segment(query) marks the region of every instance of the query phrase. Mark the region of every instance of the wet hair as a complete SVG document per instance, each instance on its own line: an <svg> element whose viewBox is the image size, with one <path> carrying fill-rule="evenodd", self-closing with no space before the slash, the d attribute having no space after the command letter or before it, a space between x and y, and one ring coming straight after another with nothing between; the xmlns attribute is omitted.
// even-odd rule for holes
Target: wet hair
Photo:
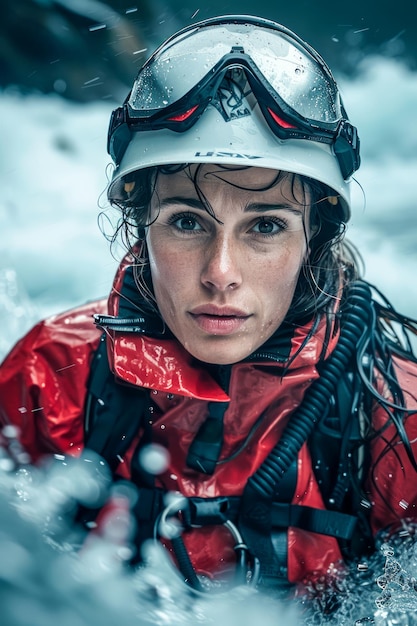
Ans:
<svg viewBox="0 0 417 626"><path fill-rule="evenodd" d="M359 277L361 264L360 256L351 244L346 241L344 237L346 227L340 202L334 191L324 184L301 175L277 171L277 175L267 187L255 188L257 192L267 190L285 179L288 180L292 203L296 202L305 207L310 206L309 224L304 224L305 234L307 240L307 227L311 233L308 245L310 251L301 271L292 303L286 318L287 322L297 324L316 313L327 312L334 309L334 300L340 296L342 286ZM144 306L158 312L153 296L145 238L145 229L150 223L150 210L151 200L156 191L156 182L159 173L168 175L184 170L194 183L197 193L207 211L215 218L215 214L199 185L199 177L202 165L198 165L194 171L186 164L149 168L135 172L123 178L109 195L110 204L119 208L122 214L112 237L113 243L120 236L126 248L133 255L135 278L138 289L144 300ZM211 172L210 175L219 175L236 167L219 166L218 172Z"/></svg>

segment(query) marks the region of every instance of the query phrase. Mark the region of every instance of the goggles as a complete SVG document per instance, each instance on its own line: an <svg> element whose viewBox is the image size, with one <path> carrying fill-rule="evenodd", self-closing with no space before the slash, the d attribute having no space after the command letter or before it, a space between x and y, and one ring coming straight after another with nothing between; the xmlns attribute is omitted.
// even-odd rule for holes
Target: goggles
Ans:
<svg viewBox="0 0 417 626"><path fill-rule="evenodd" d="M329 69L319 54L288 29L268 20L246 16L226 16L207 20L188 27L175 34L157 49L140 70L131 91L122 107L113 110L108 135L108 151L115 163L119 164L130 141L132 132L166 129L178 132L187 131L201 116L209 104L215 105L218 91L226 75L244 76L272 132L281 140L298 139L315 141L331 145L340 167L343 178L347 180L360 166L359 141L356 128L349 122L335 81Z"/></svg>

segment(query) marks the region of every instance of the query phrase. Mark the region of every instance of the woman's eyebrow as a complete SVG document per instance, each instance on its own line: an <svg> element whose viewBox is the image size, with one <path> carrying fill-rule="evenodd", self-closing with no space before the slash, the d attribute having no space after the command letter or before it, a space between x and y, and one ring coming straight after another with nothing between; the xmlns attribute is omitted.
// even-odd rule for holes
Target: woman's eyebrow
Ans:
<svg viewBox="0 0 417 626"><path fill-rule="evenodd" d="M190 198L179 196L173 196L171 197L167 197L160 200L159 204L159 208L165 208L171 206L186 206L190 208L205 210L205 206L199 199L195 198Z"/></svg>
<svg viewBox="0 0 417 626"><path fill-rule="evenodd" d="M273 203L251 202L244 206L243 212L247 212L264 213L270 211L280 210L292 212L296 215L301 217L303 213L302 207L298 208L296 206L286 203ZM159 203L159 209L162 209L170 207L187 207L191 209L202 210L206 211L206 207L202 201L197 198L189 198L181 196L172 196L161 199Z"/></svg>
<svg viewBox="0 0 417 626"><path fill-rule="evenodd" d="M245 212L254 212L258 213L277 210L282 210L289 211L299 216L303 216L303 207L298 208L293 205L285 203L267 203L253 202L247 204L244 209Z"/></svg>

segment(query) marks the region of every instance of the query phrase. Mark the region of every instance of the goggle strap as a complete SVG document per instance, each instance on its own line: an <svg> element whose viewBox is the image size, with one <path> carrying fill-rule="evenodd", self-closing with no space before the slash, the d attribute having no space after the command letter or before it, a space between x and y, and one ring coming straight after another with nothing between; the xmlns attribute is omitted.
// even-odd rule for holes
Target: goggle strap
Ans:
<svg viewBox="0 0 417 626"><path fill-rule="evenodd" d="M349 179L352 175L360 166L360 157L359 152L360 146L360 142L356 127L351 124L347 120L343 120L340 125L338 132L333 145L334 153L338 160L342 175L345 180Z"/></svg>
<svg viewBox="0 0 417 626"><path fill-rule="evenodd" d="M127 121L127 117L126 104L121 107L119 107L112 112L109 128L107 147L108 154L112 157L116 165L119 165L122 159L128 145L132 138L132 132Z"/></svg>

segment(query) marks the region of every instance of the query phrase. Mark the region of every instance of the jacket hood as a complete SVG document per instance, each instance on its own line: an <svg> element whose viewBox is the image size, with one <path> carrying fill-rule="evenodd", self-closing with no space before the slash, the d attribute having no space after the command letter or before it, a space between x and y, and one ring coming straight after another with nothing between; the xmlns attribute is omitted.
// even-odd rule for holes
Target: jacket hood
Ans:
<svg viewBox="0 0 417 626"><path fill-rule="evenodd" d="M190 355L175 338L157 313L151 311L149 306L143 299L136 284L134 274L134 258L128 253L118 268L108 302L108 316L96 315L96 324L105 329L111 339L108 343L109 363L115 375L129 383L139 386L207 400L228 401L228 397L211 375L207 366ZM277 367L283 372L308 367L313 368L333 351L339 336L336 310L330 322L325 315L313 317L301 324L283 323L265 344L244 360L259 365Z"/></svg>

